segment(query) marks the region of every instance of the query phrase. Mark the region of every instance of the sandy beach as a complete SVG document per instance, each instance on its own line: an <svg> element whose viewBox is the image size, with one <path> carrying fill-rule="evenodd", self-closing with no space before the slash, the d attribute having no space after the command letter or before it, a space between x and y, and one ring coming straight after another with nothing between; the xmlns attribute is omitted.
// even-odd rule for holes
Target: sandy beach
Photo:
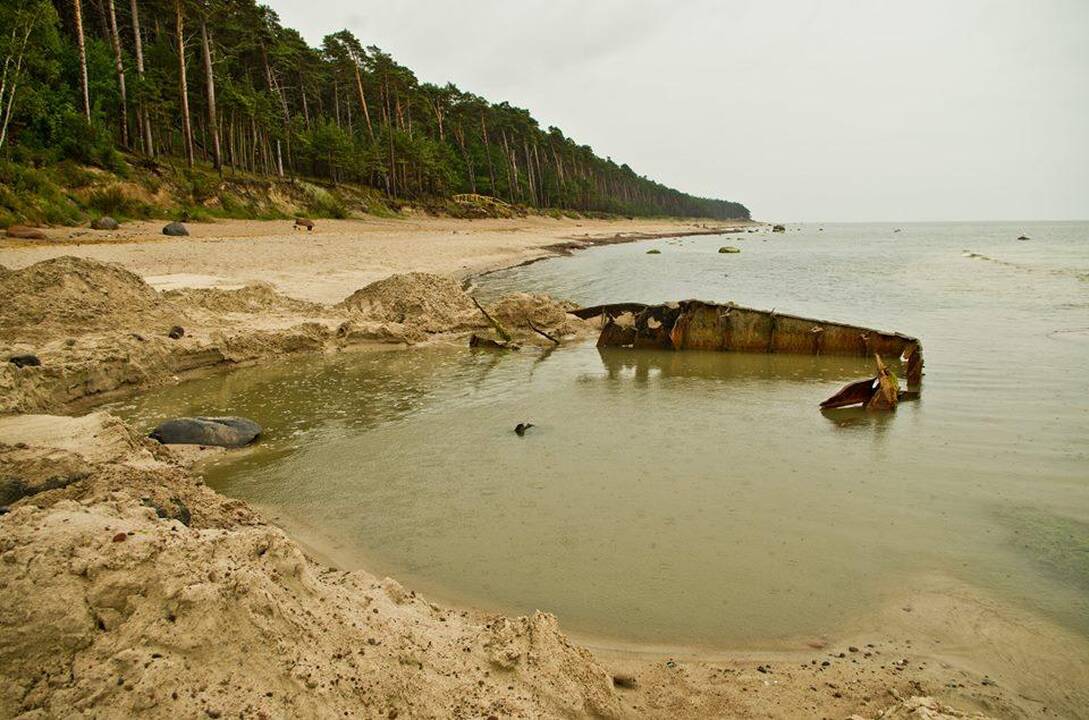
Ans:
<svg viewBox="0 0 1089 720"><path fill-rule="evenodd" d="M190 238L166 238L161 233L163 222L134 222L116 231L58 228L47 231L52 242L31 242L0 238L0 265L16 269L44 259L70 255L119 264L143 277L152 287L162 290L186 287L240 287L251 282L267 282L288 296L328 304L338 302L357 289L395 273L423 271L461 278L595 244L668 235L710 233L760 224L694 220L578 220L533 216L516 219L483 219L471 221L421 216L407 219L319 220L312 232L294 229L292 221L227 220L187 225Z"/></svg>
<svg viewBox="0 0 1089 720"><path fill-rule="evenodd" d="M0 368L0 461L9 511L0 518L0 717L61 717L72 707L93 717L379 717L832 718L1085 717L1089 679L1078 662L1086 643L1049 621L1012 610L946 578L923 578L888 607L831 637L801 638L791 650L728 652L670 647L624 647L590 638L568 638L547 611L520 618L430 602L403 585L343 562L306 528L281 527L252 508L207 489L191 456L154 443L106 413L70 416L103 401L185 377L287 355L466 341L468 333L492 330L461 288L472 275L598 244L752 227L705 221L559 220L535 217L511 220L411 219L320 221L312 233L294 230L289 222L230 221L191 225L189 238L163 238L158 223L135 223L111 234L55 228L48 243L0 239L0 280L9 301L0 319L0 336L11 355L34 356L41 364ZM524 344L545 342L512 320L524 316L565 341L591 336L594 327L566 316L563 299L524 295L501 300L487 307ZM1070 657L1070 676L1054 679L1036 660Z"/></svg>

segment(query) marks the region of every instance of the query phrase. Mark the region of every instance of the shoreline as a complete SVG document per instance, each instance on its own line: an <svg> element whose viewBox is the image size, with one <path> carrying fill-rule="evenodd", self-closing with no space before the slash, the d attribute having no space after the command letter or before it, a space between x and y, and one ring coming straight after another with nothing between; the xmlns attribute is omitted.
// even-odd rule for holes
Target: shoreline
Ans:
<svg viewBox="0 0 1089 720"><path fill-rule="evenodd" d="M292 569L287 577L313 576L313 590L325 603L332 591L320 582L326 575L361 576L364 586L394 588L386 591L395 607L406 603L414 607L403 610L406 623L427 628L428 637L443 637L443 624L452 616L462 616L467 634L482 633L488 637L481 651L468 652L469 658L504 673L513 672L519 677L516 686L534 700L520 707L535 714L554 715L594 715L610 717L648 716L704 717L708 707L718 707L739 717L767 717L773 709L783 717L795 717L813 710L826 714L861 712L869 714L906 696L935 694L962 706L997 714L1001 717L1044 717L1049 715L1023 700L1004 684L997 686L983 682L981 673L972 673L952 665L946 669L936 668L927 660L918 668L883 663L877 668L878 660L890 660L893 653L916 656L919 651L900 644L883 645L885 656L874 655L874 663L853 668L855 658L832 654L827 670L815 660L837 649L847 640L814 639L825 644L818 648L772 651L749 648L731 653L695 648L692 654L660 645L609 643L580 634L570 636L579 644L594 649L593 656L576 646L568 650L566 638L554 629L554 621L531 618L505 622L526 622L524 636L521 629L500 643L505 647L530 637L530 651L516 653L520 659L509 665L505 655L497 656L489 649L498 641L490 629L500 616L488 611L453 603L452 612L435 605L415 607L415 601L405 601L407 591L394 581L378 580L365 569L339 573L320 557L321 549L295 532L285 530L280 533L294 550L284 550L289 555L301 548L311 557L298 569ZM223 250L215 246L229 244L231 253L247 248L261 248L266 239L271 245L263 266L252 256L239 278L196 274L196 279L214 279L213 284L187 287L216 288L202 295L182 295L175 303L206 303L197 315L197 324L181 346L162 340L127 341L120 349L124 354L123 367L152 358L161 365L176 357L180 347L192 358L216 361L177 372L175 367L113 388L122 394L137 392L156 382L183 382L192 373L216 373L263 359L316 352L336 352L358 348L383 349L408 347L419 342L409 327L387 322L374 328L355 315L348 321L342 311L328 303L320 306L298 306L298 296L286 292L303 288L302 299L327 295L337 290L346 278L307 289L299 278L315 278L324 266L321 257L296 257L298 240L285 240L281 235L259 235L279 228L278 221L260 227L239 229L235 236L221 241L210 235L182 240L141 239L89 245L37 247L36 252L49 255L56 250L75 250L94 256L104 247L109 248L109 255L126 257L135 270L174 269L179 261L173 254L180 248L193 252L210 249L210 256L198 261L198 265L216 262ZM214 492L198 483L190 488L194 474L181 457L171 451L161 452L104 419L111 432L78 430L62 449L46 436L39 438L43 447L37 448L32 435L29 449L3 446L0 451L11 454L17 467L26 467L21 454L48 450L47 459L61 451L85 458L107 458L106 463L93 463L92 475L79 477L66 487L44 492L21 501L15 509L29 538L40 527L48 527L50 518L65 513L62 523L77 518L72 513L97 513L96 518L118 513L136 523L142 501L137 493L110 500L118 489L112 484L96 484L98 475L110 476L115 466L131 467L134 482L159 496L174 491L197 508L195 525L224 532L223 541L250 528L268 527L268 512ZM466 245L476 245L472 266L487 267L488 263L511 262L520 256L540 254L534 258L522 257L524 263L555 256L559 251L554 241L556 229L568 229L564 222L549 220L548 232L541 231L537 219L532 219L529 229L480 221L462 221L454 228L439 220L432 226L403 228L391 238L385 230L379 230L378 248L360 248L355 225L349 225L328 234L338 251L355 246L371 262L374 252L388 251L391 242L399 248L402 256L387 259L387 265L416 269L429 264L435 270L461 264L461 259L450 260L450 252L461 252ZM675 236L686 221L658 230L658 235L648 236L646 228L628 233L615 232L595 238L569 240L577 245L567 246L568 252L592 246ZM242 291L222 289L231 285L224 280L255 280L272 283L285 296L262 294L256 300ZM63 356L64 337L74 332L69 328L47 328L42 330L47 361ZM140 333L147 324L167 323L178 308L172 306L164 310L153 303L143 317L127 320ZM996 617L971 608L986 607L986 603L973 597L970 590L961 590L963 601L953 609L966 617L991 621ZM573 708L539 695L541 684L565 687L582 700ZM601 663L608 667L608 674L634 674L639 680L635 688L617 689L601 686ZM533 665L532 638L536 635L547 638L550 649L545 655L563 660L548 661L541 680L542 667ZM14 267L25 267L36 258L35 253L3 244L0 248L0 265L9 265L10 257L29 262ZM168 549L172 540L159 525L140 520L140 532L160 539ZM116 345L107 345L105 354L95 354L100 348L96 344L87 359L93 367L120 351ZM331 626L324 631L329 638L353 636L351 631L330 617L325 620ZM82 410L89 410L107 399L108 391L85 395ZM955 672L971 686L944 687L939 676ZM620 221L584 221L569 223L581 228L594 222L594 227L613 231ZM0 427L9 427L7 436L0 429L0 439L9 442L11 423L28 415L9 415L0 418ZM427 656L446 668L464 668L450 655ZM466 275L458 275L466 266L462 265L446 276L463 280L503 268L498 267ZM106 451L104 437L126 437L121 450ZM257 572L261 566L240 558L236 571ZM752 668L755 662L768 662L769 658L776 664L774 674ZM718 234L725 228L692 228L689 222L688 234ZM777 688L763 699L756 698L758 688L767 688L770 679ZM491 695L504 694L485 676L480 679ZM72 409L70 404L50 406L47 398L40 410ZM1053 638L1052 647L1062 646L1056 630L1042 626ZM206 540L202 528L192 540L198 550ZM276 594L277 571L270 575L268 592ZM681 662L671 667L661 656L670 652ZM464 337L466 330L462 327L448 334L446 339ZM71 424L69 420L39 421L42 426ZM919 656L941 662L932 644L928 653ZM906 628L894 614L888 628ZM107 544L102 551L115 553L126 548ZM64 503L80 498L82 512ZM422 233L421 244L404 245L417 236L413 233ZM8 532L8 515L0 523L0 532ZM284 243L290 243L296 252L283 255ZM142 582L138 566L129 581ZM810 686L819 680L822 689L818 696ZM114 625L113 615L101 620L109 628ZM925 637L928 631L915 628L915 637ZM880 615L861 624L879 624ZM455 247L442 247L438 241L451 242ZM934 626L941 613L929 616ZM429 653L418 648L410 652L416 655ZM92 412L77 423L101 414ZM438 257L422 256L432 251L438 252ZM94 389L100 386L86 385L76 389ZM443 700L435 698L436 707L443 707ZM290 598L282 597L277 603L290 603ZM93 328L84 333L90 338L96 332ZM201 228L209 232L221 224ZM342 612L349 612L347 605L338 605ZM278 276L288 268L294 274ZM813 664L804 664L804 658L813 658ZM228 662L221 671L226 673L231 666ZM857 637L849 632L842 633L847 638ZM456 241L464 229L468 235ZM155 347L140 351L146 343ZM80 272L93 267L80 265ZM576 686L567 685L577 676ZM341 330L349 323L355 329ZM34 462L45 462L37 454ZM187 539L195 531L183 532ZM1039 677L1029 684L1038 686ZM858 638L866 634L858 628ZM921 612L911 619L924 617ZM77 346L85 341L79 336Z"/></svg>
<svg viewBox="0 0 1089 720"><path fill-rule="evenodd" d="M112 233L78 229L53 229L48 242L0 239L0 265L16 270L41 260L69 255L105 262L118 262L147 280L155 289L204 288L234 289L254 282L266 282L288 297L326 304L337 303L359 288L393 274L417 271L436 273L462 280L595 246L693 234L715 234L764 225L753 221L709 222L689 219L577 220L536 216L509 220L460 220L436 218L320 220L312 233L293 230L290 222L233 220L188 225L190 237L168 238L161 235L161 223L133 222Z"/></svg>

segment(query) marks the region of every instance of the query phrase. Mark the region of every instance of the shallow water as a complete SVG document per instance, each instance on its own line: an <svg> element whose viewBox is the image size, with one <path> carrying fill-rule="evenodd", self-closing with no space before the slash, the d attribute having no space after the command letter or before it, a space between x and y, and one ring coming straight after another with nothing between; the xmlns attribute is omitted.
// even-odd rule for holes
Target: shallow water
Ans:
<svg viewBox="0 0 1089 720"><path fill-rule="evenodd" d="M511 612L550 609L568 629L624 640L737 646L828 633L931 574L951 575L1089 633L1089 223L984 224L807 226L798 231L663 240L605 247L488 276L478 281L481 296L516 290L545 290L584 304L700 297L904 332L922 338L927 366L923 398L889 415L818 412L817 402L871 369L862 359L612 350L600 352L591 345L501 356L453 348L291 360L162 389L120 409L146 428L167 415L231 413L252 416L268 429L261 447L205 471L212 487L276 510L290 524L306 527L347 559L435 596ZM538 425L522 439L510 430L523 419ZM741 255L718 255L722 244L740 245Z"/></svg>

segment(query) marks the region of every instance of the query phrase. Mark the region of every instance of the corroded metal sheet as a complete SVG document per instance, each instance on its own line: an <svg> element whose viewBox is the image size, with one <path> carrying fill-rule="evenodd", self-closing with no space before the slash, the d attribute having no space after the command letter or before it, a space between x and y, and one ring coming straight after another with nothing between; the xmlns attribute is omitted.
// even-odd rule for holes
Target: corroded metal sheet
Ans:
<svg viewBox="0 0 1089 720"><path fill-rule="evenodd" d="M724 304L688 300L658 305L622 303L579 309L571 313L583 319L603 317L604 324L598 343L598 347L615 347L798 354L899 358L906 364L908 388L918 387L921 382L923 364L921 343L917 338L863 327L744 307L730 303Z"/></svg>

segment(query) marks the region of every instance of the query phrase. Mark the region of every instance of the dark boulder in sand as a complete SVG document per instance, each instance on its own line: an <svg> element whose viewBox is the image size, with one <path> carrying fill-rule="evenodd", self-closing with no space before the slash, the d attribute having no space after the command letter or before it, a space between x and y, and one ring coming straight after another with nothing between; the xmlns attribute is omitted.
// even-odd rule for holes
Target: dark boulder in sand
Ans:
<svg viewBox="0 0 1089 720"><path fill-rule="evenodd" d="M42 230L22 225L12 225L7 228L6 233L7 237L12 238L38 240L46 240L46 235Z"/></svg>
<svg viewBox="0 0 1089 720"><path fill-rule="evenodd" d="M39 358L35 355L29 354L17 355L9 357L8 362L19 368L30 367L38 367L42 364Z"/></svg>
<svg viewBox="0 0 1089 720"><path fill-rule="evenodd" d="M95 230L117 230L119 227L119 222L115 219L109 216L103 216L92 221L91 228Z"/></svg>
<svg viewBox="0 0 1089 720"><path fill-rule="evenodd" d="M150 433L149 437L163 444L183 444L213 446L232 448L247 446L258 438L262 430L256 422L243 417L198 417L194 418L176 418L162 423Z"/></svg>
<svg viewBox="0 0 1089 720"><path fill-rule="evenodd" d="M164 227L162 231L164 235L177 237L190 235L185 225L179 222L171 222Z"/></svg>

